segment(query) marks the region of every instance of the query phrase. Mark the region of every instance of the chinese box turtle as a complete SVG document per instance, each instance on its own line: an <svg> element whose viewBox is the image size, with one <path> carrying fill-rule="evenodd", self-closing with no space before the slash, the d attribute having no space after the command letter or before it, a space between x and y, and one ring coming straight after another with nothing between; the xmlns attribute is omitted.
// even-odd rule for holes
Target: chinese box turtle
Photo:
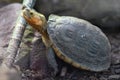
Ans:
<svg viewBox="0 0 120 80"><path fill-rule="evenodd" d="M28 23L34 28L38 31L39 31L42 36L42 39L44 43L47 48L47 56L49 63L51 66L55 70L55 74L58 71L57 66L58 66L54 56L54 53L61 59L66 62L72 65L77 68L93 71L97 72L105 70L109 68L111 60L110 62L111 55L110 52L111 51L111 47L108 39L105 35L99 28L84 20L73 17L68 16L64 16L50 15L48 21L46 21L45 16L41 14L35 11L36 10L28 9L27 8L23 10L23 16Z"/></svg>

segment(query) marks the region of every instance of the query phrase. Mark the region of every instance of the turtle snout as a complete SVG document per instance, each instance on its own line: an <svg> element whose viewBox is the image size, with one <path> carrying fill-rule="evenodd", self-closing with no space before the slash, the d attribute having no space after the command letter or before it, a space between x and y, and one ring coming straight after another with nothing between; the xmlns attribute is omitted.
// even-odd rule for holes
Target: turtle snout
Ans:
<svg viewBox="0 0 120 80"><path fill-rule="evenodd" d="M30 10L28 8L24 9L28 12L30 12Z"/></svg>
<svg viewBox="0 0 120 80"><path fill-rule="evenodd" d="M22 10L26 9L30 9L30 7L25 5L23 5L22 8Z"/></svg>
<svg viewBox="0 0 120 80"><path fill-rule="evenodd" d="M23 17L26 18L30 18L31 17L30 10L31 9L26 8L24 9L23 10Z"/></svg>
<svg viewBox="0 0 120 80"><path fill-rule="evenodd" d="M26 8L22 10L24 11L23 12L28 14L29 12L30 14L30 9Z"/></svg>

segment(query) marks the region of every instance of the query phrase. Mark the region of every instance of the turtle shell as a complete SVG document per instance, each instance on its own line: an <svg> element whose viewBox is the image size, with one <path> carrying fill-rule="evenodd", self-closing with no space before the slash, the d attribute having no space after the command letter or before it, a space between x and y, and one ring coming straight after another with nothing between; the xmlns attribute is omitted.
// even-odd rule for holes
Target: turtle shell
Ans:
<svg viewBox="0 0 120 80"><path fill-rule="evenodd" d="M99 28L84 20L73 17L66 16L62 16L50 15L48 22L48 26L47 31L49 35L50 39L54 45L61 53L59 54L61 54L72 60L74 64L74 62L78 64L81 68L93 71L102 71L108 69L110 65L111 60L110 62L111 54L110 56L111 47L109 42L107 38L104 34ZM75 64L74 66L76 66Z"/></svg>

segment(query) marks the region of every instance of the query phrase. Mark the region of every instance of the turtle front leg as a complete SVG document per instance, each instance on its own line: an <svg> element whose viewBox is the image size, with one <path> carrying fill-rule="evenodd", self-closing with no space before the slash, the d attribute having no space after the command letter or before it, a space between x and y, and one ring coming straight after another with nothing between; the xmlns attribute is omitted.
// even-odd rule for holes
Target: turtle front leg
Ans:
<svg viewBox="0 0 120 80"><path fill-rule="evenodd" d="M47 56L48 62L50 65L54 70L54 74L55 76L58 72L58 65L56 61L55 56L55 55L54 51L51 47L47 49Z"/></svg>

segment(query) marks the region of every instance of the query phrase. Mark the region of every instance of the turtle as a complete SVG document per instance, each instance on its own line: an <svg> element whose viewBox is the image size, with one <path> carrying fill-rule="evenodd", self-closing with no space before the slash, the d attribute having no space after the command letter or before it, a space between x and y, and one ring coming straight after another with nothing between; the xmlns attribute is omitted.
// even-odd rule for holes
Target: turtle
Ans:
<svg viewBox="0 0 120 80"><path fill-rule="evenodd" d="M70 64L75 67L79 69L82 69L90 71L99 72L106 70L110 67L111 61L111 46L109 41L105 34L103 33L101 29L100 29L96 26L85 20L70 16L60 16L53 14L51 14L47 21L44 15L32 9L25 8L24 10L23 8L23 16L29 25L30 25L39 32L40 32L42 39L42 40L45 45L47 49L47 53L46 54L48 61L50 65L54 70L54 74L58 72L58 66L57 62L55 58L55 55L59 58L63 60L65 62Z"/></svg>

